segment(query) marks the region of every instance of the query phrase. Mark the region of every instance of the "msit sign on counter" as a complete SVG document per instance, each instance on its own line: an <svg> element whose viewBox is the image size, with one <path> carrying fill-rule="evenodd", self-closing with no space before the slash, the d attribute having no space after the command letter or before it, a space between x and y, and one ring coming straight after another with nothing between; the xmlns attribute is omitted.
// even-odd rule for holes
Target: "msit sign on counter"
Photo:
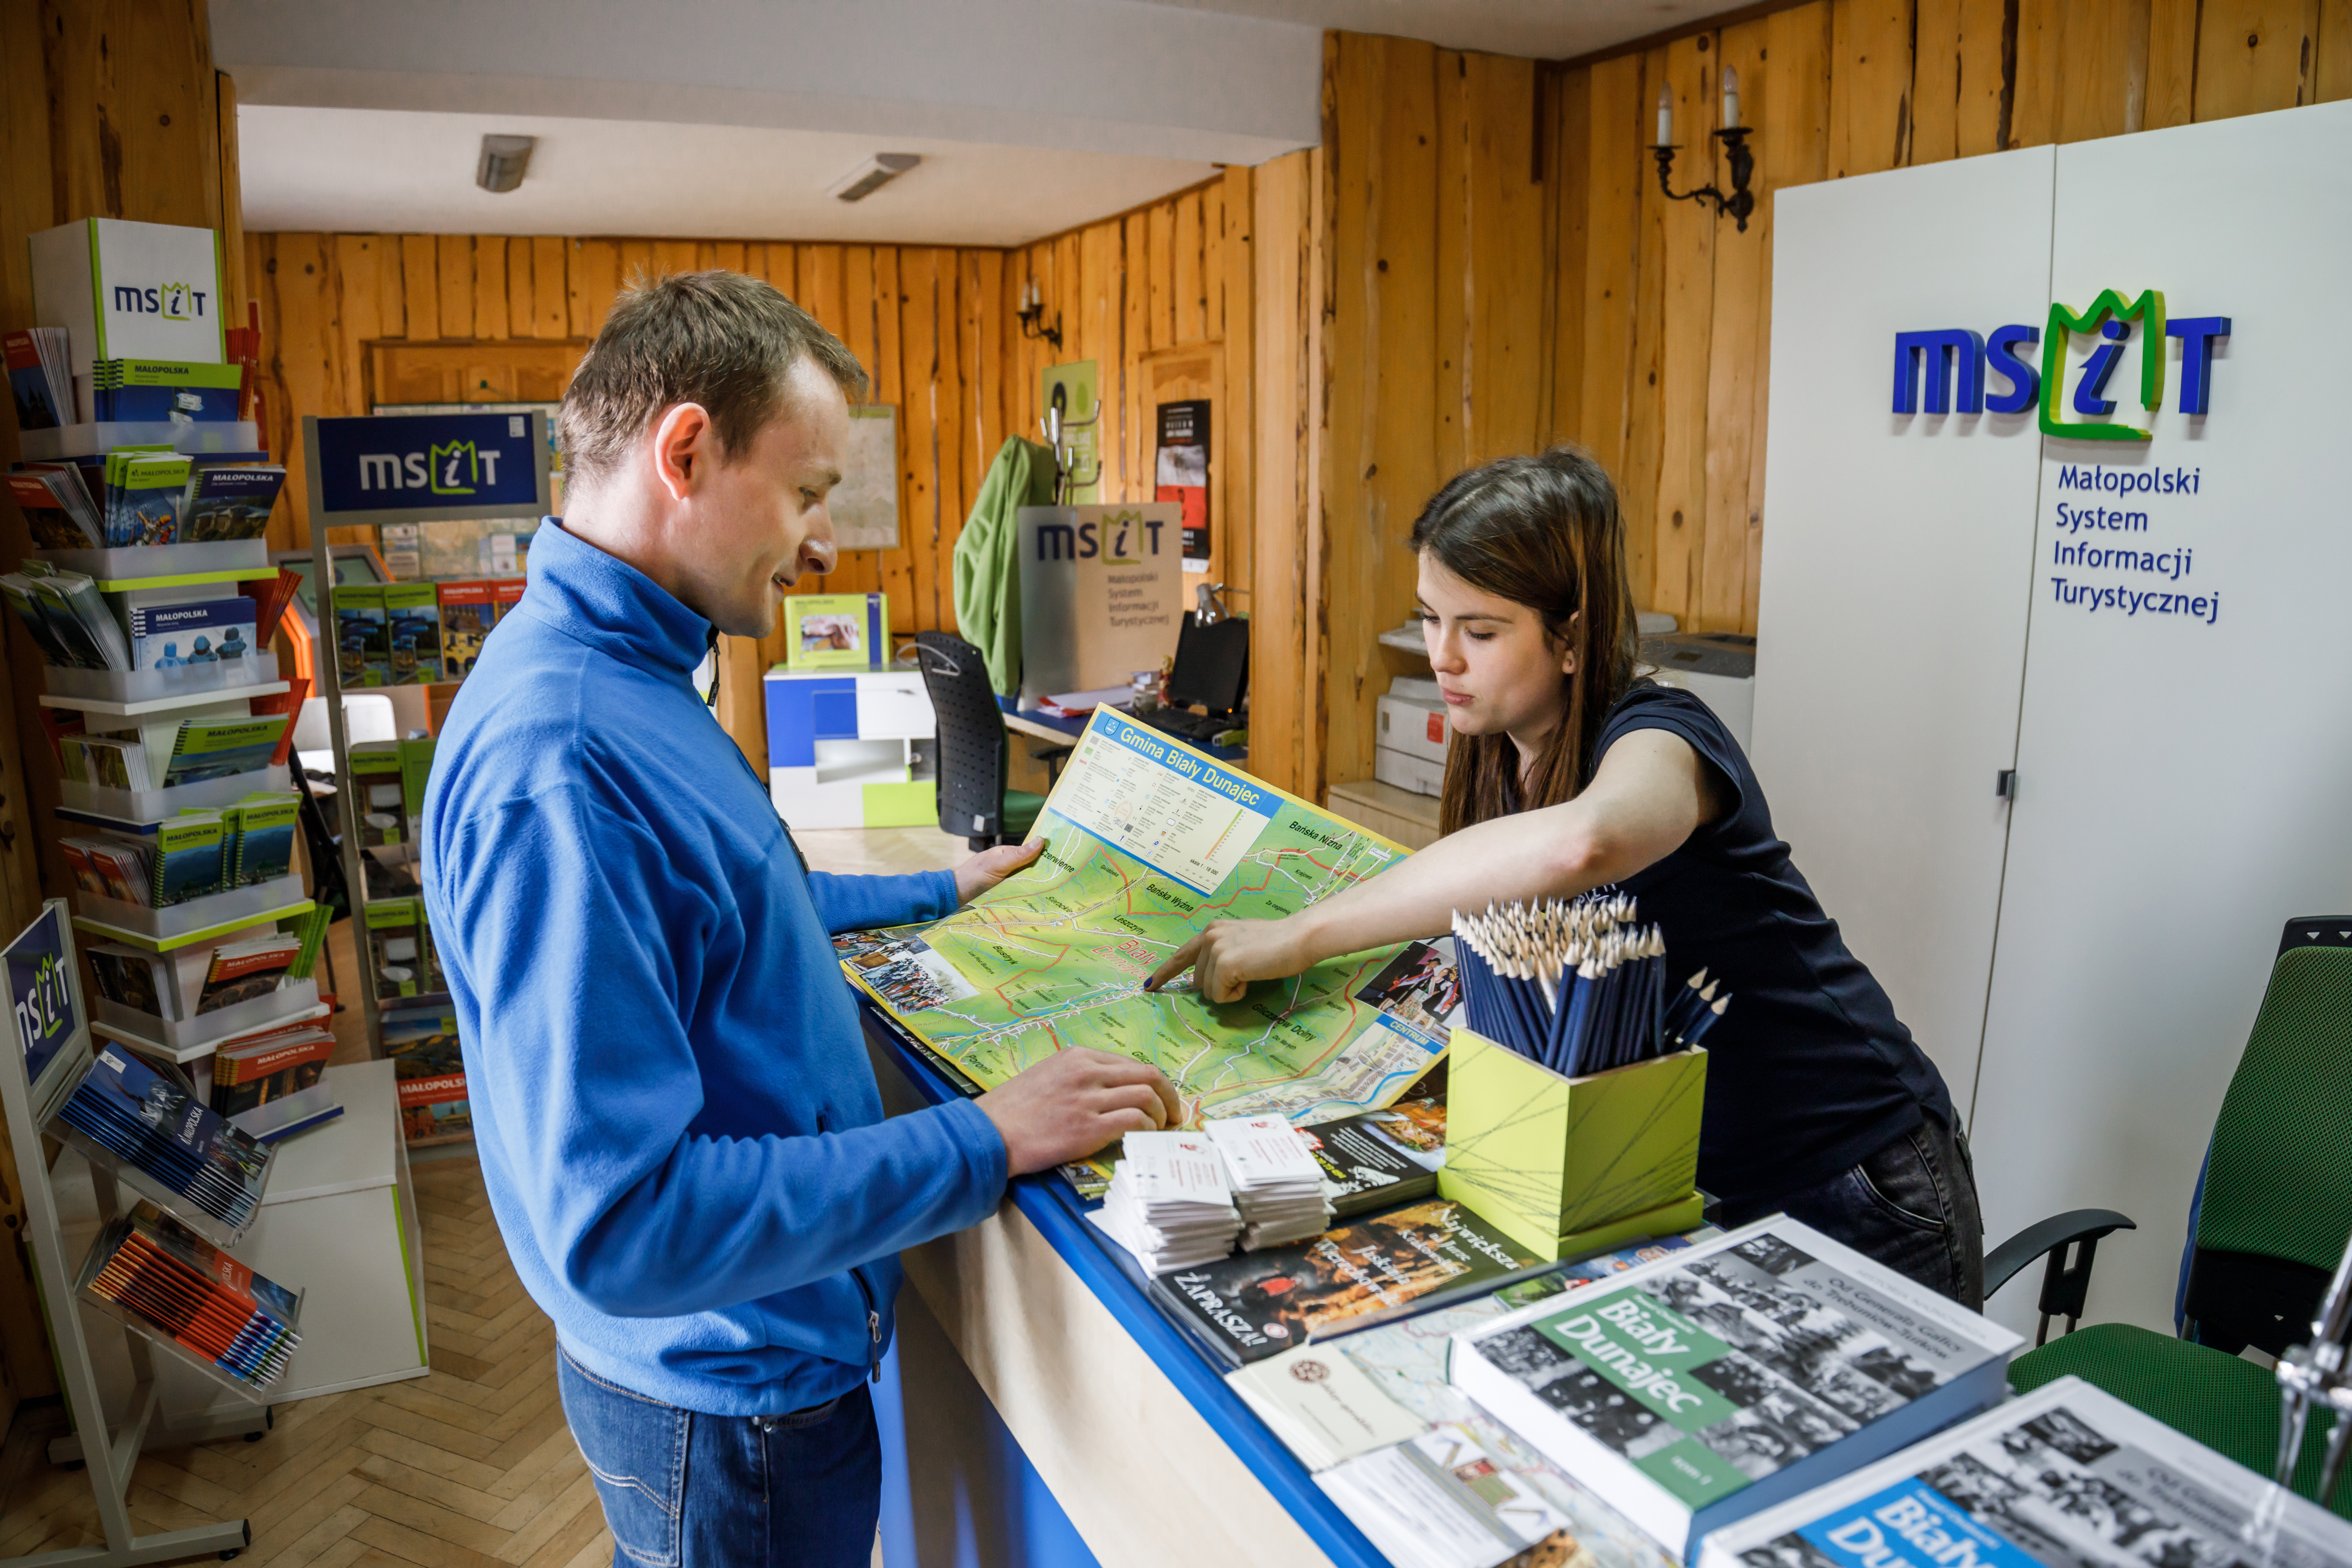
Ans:
<svg viewBox="0 0 2352 1568"><path fill-rule="evenodd" d="M2060 301L2050 305L2045 330L2017 322L1981 334L1966 327L1895 332L1892 409L1898 416L1919 413L1924 382L1926 413L2014 414L2039 405L2039 428L2044 436L2127 442L2150 438L2150 431L2105 420L2117 405L2107 394L2109 384L2137 334L2140 405L2153 414L2162 405L2168 360L2167 339L2182 343L2179 411L2192 417L2208 415L2213 385L2213 345L2232 331L2228 316L2168 317L2164 293L2147 289L2134 299L2106 289L2079 315ZM2100 340L2074 374L2070 396L2064 385L2070 335L2096 333ZM1988 370L2007 383L2006 390L1987 393ZM2021 353L2042 343L2040 369Z"/></svg>
<svg viewBox="0 0 2352 1568"><path fill-rule="evenodd" d="M409 522L447 518L541 517L551 510L545 415L535 412L381 416L304 419L312 514L342 524Z"/></svg>

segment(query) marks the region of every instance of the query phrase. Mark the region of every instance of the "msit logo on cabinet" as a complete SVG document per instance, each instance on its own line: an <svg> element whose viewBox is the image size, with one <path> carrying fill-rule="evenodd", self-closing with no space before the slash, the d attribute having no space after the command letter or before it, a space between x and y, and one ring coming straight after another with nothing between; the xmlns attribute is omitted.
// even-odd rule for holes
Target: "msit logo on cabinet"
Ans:
<svg viewBox="0 0 2352 1568"><path fill-rule="evenodd" d="M1964 328L1895 332L1892 412L1906 416L1921 412L1923 381L1927 414L2019 414L2039 404L2039 429L2046 436L2106 441L2147 440L2152 433L2126 424L2103 422L2117 406L2106 388L2138 330L2139 405L2153 414L2163 403L2168 361L2166 339L2179 339L2182 344L2179 412L2189 416L2206 416L2212 395L2213 345L2232 331L2227 316L2168 317L2164 293L2148 289L2128 301L2118 290L2105 289L2079 315L2059 301L2051 304L2045 331L2025 324L2009 324L1984 334ZM2069 338L2096 332L2101 340L2075 374L2070 397L2064 387ZM1988 370L2009 382L2007 391L1987 394ZM2019 352L2042 343L2040 368ZM2070 419L2061 408L2062 397L2079 416Z"/></svg>

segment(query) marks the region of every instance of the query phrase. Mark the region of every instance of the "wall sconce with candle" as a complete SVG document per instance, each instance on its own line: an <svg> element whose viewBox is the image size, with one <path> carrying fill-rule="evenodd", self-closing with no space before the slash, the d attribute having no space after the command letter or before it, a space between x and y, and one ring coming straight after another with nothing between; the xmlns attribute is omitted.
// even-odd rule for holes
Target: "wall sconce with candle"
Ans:
<svg viewBox="0 0 2352 1568"><path fill-rule="evenodd" d="M1722 72L1722 127L1711 134L1724 143L1728 160L1732 189L1728 195L1711 184L1685 193L1675 193L1670 186L1671 169L1677 149L1673 143L1673 96L1671 85L1662 86L1657 110L1657 142L1650 150L1656 161L1662 192L1671 200L1713 201L1718 216L1731 215L1743 233L1756 203L1749 186L1755 158L1746 144L1750 129L1740 124L1737 71L1727 66Z"/></svg>
<svg viewBox="0 0 2352 1568"><path fill-rule="evenodd" d="M1061 317L1058 311L1051 327L1043 325L1044 309L1040 286L1033 277L1026 282L1015 316L1026 339L1044 339L1058 351L1063 345Z"/></svg>

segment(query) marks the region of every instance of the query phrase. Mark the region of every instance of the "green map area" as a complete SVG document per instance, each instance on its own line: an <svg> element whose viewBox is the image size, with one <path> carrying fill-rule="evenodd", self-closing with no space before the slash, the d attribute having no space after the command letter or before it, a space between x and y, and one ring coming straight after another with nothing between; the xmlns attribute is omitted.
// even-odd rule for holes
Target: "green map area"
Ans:
<svg viewBox="0 0 2352 1568"><path fill-rule="evenodd" d="M1460 986L1449 962L1423 943L1384 948L1324 963L1292 981L1257 985L1231 1005L1204 1004L1186 980L1153 994L1141 982L1211 920L1286 916L1396 864L1406 851L1107 711L1098 712L1037 823L1045 848L1032 866L971 906L937 923L838 938L846 971L931 1049L977 1083L990 1088L1068 1045L1112 1050L1160 1067L1181 1094L1188 1126L1213 1117L1280 1114L1307 1125L1386 1105L1402 1096L1440 1056Z"/></svg>

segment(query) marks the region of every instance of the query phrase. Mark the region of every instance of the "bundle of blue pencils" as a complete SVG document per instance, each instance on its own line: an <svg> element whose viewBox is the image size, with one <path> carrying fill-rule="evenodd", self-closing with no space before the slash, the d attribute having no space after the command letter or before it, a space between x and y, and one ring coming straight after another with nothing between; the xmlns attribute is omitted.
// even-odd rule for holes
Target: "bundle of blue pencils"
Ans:
<svg viewBox="0 0 2352 1568"><path fill-rule="evenodd" d="M1570 1078L1642 1062L1697 1041L1729 1003L1709 984L1701 1001L1697 984L1689 984L1668 1005L1663 935L1656 926L1640 926L1633 897L1605 888L1569 900L1489 907L1483 915L1454 914L1455 956L1463 981L1469 1027Z"/></svg>

